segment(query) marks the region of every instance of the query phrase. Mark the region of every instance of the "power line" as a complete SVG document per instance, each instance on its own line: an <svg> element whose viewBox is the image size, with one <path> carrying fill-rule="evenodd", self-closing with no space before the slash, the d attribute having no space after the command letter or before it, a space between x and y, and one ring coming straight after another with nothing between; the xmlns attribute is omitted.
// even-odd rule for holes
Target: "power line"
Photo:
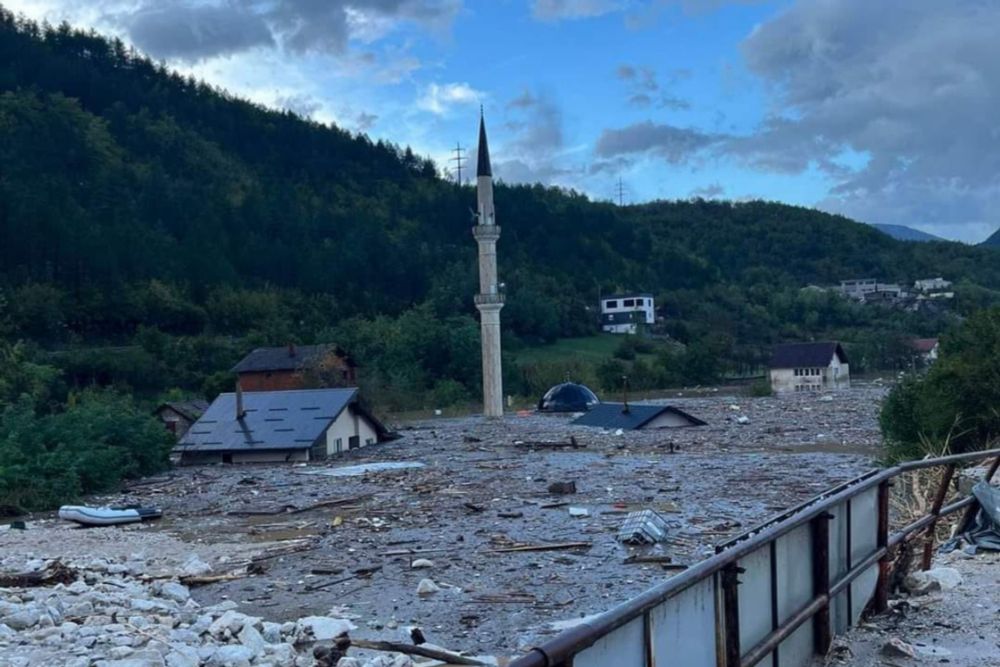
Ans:
<svg viewBox="0 0 1000 667"><path fill-rule="evenodd" d="M624 198L626 190L623 181L620 176L617 182L615 193L617 197L619 206L624 206Z"/></svg>
<svg viewBox="0 0 1000 667"><path fill-rule="evenodd" d="M457 143L455 149L452 150L455 156L449 159L449 162L456 162L457 183L463 186L462 170L463 164L467 159L464 154L465 149L461 147L460 143Z"/></svg>

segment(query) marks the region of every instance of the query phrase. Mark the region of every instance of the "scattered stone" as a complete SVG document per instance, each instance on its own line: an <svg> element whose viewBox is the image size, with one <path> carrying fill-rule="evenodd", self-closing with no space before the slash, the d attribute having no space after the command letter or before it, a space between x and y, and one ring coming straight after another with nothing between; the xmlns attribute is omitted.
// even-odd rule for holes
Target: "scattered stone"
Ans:
<svg viewBox="0 0 1000 667"><path fill-rule="evenodd" d="M420 580L416 591L419 596L426 597L430 596L440 591L440 587L428 578Z"/></svg>
<svg viewBox="0 0 1000 667"><path fill-rule="evenodd" d="M196 553L187 559L180 569L181 576L201 576L209 574L212 570L211 566L203 561Z"/></svg>
<svg viewBox="0 0 1000 667"><path fill-rule="evenodd" d="M570 516L576 518L589 517L590 515L589 510L585 508L581 507L569 507L568 510Z"/></svg>
<svg viewBox="0 0 1000 667"><path fill-rule="evenodd" d="M911 645L898 638L894 637L888 640L882 647L881 651L882 655L892 658L916 658L916 651Z"/></svg>
<svg viewBox="0 0 1000 667"><path fill-rule="evenodd" d="M297 624L297 628L300 634L310 634L315 640L328 640L332 639L357 628L354 624L346 619L316 616L312 616L299 619Z"/></svg>
<svg viewBox="0 0 1000 667"><path fill-rule="evenodd" d="M434 562L428 559L415 559L411 564L411 569L419 569L434 568Z"/></svg>
<svg viewBox="0 0 1000 667"><path fill-rule="evenodd" d="M190 593L187 587L179 583L173 582L164 582L160 588L160 595L175 602L183 604L190 598Z"/></svg>
<svg viewBox="0 0 1000 667"><path fill-rule="evenodd" d="M955 588L962 583L962 578L959 572L952 568L941 567L925 571L916 571L907 576L904 582L905 589L912 595L916 596L925 595L933 592L950 590Z"/></svg>
<svg viewBox="0 0 1000 667"><path fill-rule="evenodd" d="M554 482L548 486L548 492L554 494L566 495L571 494L575 494L577 490L575 481L571 481L567 482Z"/></svg>

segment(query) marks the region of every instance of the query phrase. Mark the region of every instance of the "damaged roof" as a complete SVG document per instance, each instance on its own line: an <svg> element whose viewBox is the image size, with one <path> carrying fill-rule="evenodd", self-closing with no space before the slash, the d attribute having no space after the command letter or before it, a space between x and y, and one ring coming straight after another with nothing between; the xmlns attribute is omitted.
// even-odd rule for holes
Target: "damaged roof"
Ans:
<svg viewBox="0 0 1000 667"><path fill-rule="evenodd" d="M842 347L838 342L832 341L828 342L818 342L783 344L774 347L769 367L773 369L780 368L824 367L830 364L832 359L836 354L842 363L848 363L848 359Z"/></svg>
<svg viewBox="0 0 1000 667"><path fill-rule="evenodd" d="M704 426L705 422L675 407L666 405L628 404L626 413L624 403L600 403L573 421L572 424L610 429L634 430L641 429L657 418L665 414L673 414L687 422L686 426Z"/></svg>
<svg viewBox="0 0 1000 667"><path fill-rule="evenodd" d="M209 408L209 402L202 399L192 399L194 400L167 402L158 407L156 411L157 414L166 409L170 409L191 421L195 421Z"/></svg>
<svg viewBox="0 0 1000 667"><path fill-rule="evenodd" d="M189 430L174 449L179 452L250 450L289 450L310 448L325 434L326 430L349 405L370 421L380 437L386 434L385 428L357 403L357 388L336 388L307 390L250 392L243 393L243 419L236 419L237 399L234 393L220 394L207 410Z"/></svg>
<svg viewBox="0 0 1000 667"><path fill-rule="evenodd" d="M353 361L347 356L345 352L335 345L328 344L292 346L256 348L244 357L232 370L236 373L259 372L293 370L300 370L319 358L331 352L344 360L347 365L354 366Z"/></svg>

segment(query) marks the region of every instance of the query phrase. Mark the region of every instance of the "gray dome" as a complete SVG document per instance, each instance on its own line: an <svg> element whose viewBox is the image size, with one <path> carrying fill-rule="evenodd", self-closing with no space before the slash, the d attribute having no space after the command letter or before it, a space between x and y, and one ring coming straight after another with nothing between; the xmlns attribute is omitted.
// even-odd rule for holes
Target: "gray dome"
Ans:
<svg viewBox="0 0 1000 667"><path fill-rule="evenodd" d="M585 385L570 382L566 382L554 386L547 391L538 403L538 410L544 412L584 412L601 402L597 396Z"/></svg>

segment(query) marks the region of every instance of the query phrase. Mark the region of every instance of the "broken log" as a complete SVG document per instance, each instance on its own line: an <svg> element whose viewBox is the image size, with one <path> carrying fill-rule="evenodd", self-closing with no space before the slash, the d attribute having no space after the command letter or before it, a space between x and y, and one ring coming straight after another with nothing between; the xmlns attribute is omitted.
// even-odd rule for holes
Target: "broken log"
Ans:
<svg viewBox="0 0 1000 667"><path fill-rule="evenodd" d="M490 553L533 552L542 551L563 550L581 548L589 548L593 545L589 542L567 542L563 543L557 543L534 545L526 545L496 549L490 550Z"/></svg>
<svg viewBox="0 0 1000 667"><path fill-rule="evenodd" d="M43 570L12 574L0 574L0 588L22 588L48 586L59 584L69 584L78 578L77 571L63 564L58 560L51 563Z"/></svg>
<svg viewBox="0 0 1000 667"><path fill-rule="evenodd" d="M575 437L571 437L568 442L556 441L522 441L518 440L513 443L515 447L537 449L565 449L569 448L573 449L586 448L586 444L580 444Z"/></svg>
<svg viewBox="0 0 1000 667"><path fill-rule="evenodd" d="M190 587L236 580L249 576L248 573L226 573L228 574L206 575L195 575L179 576L180 583Z"/></svg>
<svg viewBox="0 0 1000 667"><path fill-rule="evenodd" d="M377 641L351 638L351 646L361 649L400 653L410 655L415 655L441 661L447 664L482 666L486 664L482 662L447 651L430 648L424 645L410 645L401 643L385 641Z"/></svg>
<svg viewBox="0 0 1000 667"><path fill-rule="evenodd" d="M298 508L289 510L288 514L296 514L328 507L340 506L369 499L372 494L368 494L361 496L349 498L332 499L324 500L302 508Z"/></svg>

